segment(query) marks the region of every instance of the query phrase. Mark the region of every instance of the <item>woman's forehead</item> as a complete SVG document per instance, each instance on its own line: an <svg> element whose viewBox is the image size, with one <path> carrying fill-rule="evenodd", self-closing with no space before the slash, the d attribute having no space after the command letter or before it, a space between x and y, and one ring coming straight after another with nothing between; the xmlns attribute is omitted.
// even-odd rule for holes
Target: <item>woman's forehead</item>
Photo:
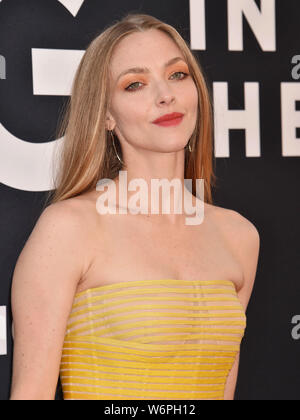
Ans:
<svg viewBox="0 0 300 420"><path fill-rule="evenodd" d="M119 73L130 67L150 68L155 65L163 66L168 60L175 57L180 57L184 59L184 57L177 45L169 36L157 30L151 34L150 30L146 32L130 34L129 36L121 40L119 44L116 47L112 56L111 62L111 71L113 76L117 77ZM158 36L161 42L158 49Z"/></svg>
<svg viewBox="0 0 300 420"><path fill-rule="evenodd" d="M157 42L152 45L148 43L146 45L132 43L133 48L124 48L125 44L124 44L117 50L115 52L112 58L110 68L113 79L118 79L121 74L132 68L143 69L147 69L151 71L151 67L165 67L168 62L176 62L175 58L180 58L185 60L184 56L175 43L170 39L168 40L172 45L171 49L170 46L157 48Z"/></svg>

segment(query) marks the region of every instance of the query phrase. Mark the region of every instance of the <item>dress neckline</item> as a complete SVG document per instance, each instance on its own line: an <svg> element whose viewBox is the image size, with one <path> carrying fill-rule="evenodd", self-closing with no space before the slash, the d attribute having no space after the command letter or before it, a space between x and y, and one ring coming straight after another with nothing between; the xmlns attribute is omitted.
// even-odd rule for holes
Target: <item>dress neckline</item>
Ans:
<svg viewBox="0 0 300 420"><path fill-rule="evenodd" d="M151 283L158 284L162 284L162 282L168 282L168 284L175 284L181 281L181 285L196 285L194 284L208 285L212 284L217 285L232 285L236 293L237 293L236 287L234 282L230 280L186 280L167 278L160 279L139 280L133 281L123 281L105 285L89 288L75 294L74 298L77 298L86 294L90 292L94 292L102 290L109 290L117 288L123 285L133 285L131 286L140 285L146 285Z"/></svg>

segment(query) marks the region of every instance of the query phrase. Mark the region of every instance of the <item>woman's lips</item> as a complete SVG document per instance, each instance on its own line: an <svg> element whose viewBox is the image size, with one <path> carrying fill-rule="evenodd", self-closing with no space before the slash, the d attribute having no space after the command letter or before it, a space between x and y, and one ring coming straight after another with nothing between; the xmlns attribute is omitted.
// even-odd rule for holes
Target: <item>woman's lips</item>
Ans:
<svg viewBox="0 0 300 420"><path fill-rule="evenodd" d="M173 126L177 126L178 125L182 122L183 118L183 114L181 117L179 117L169 120L167 120L155 123L157 125L165 127Z"/></svg>

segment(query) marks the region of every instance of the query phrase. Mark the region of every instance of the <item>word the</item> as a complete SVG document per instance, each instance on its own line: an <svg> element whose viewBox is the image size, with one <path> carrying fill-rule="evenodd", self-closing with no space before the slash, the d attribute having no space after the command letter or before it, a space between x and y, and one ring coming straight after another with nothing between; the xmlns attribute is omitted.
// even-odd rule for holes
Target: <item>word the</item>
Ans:
<svg viewBox="0 0 300 420"><path fill-rule="evenodd" d="M244 98L245 106L243 110L237 110L229 109L229 88L227 82L214 82L213 85L215 122L215 157L230 157L230 143L229 130L236 129L245 129L245 149L247 157L261 157L261 125L263 122L261 118L260 103L260 86L259 82L246 82L244 85ZM300 84L297 82L282 82L280 87L281 99L281 127L282 149L282 155L286 157L293 157L300 156L300 142L297 136L297 130L300 126L300 111L296 110L296 102L300 101Z"/></svg>

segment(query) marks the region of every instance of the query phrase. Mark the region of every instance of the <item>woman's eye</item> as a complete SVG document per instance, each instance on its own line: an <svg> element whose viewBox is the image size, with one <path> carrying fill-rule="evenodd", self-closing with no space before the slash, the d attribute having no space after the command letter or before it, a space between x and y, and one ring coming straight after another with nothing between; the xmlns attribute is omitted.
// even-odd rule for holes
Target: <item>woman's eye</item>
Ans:
<svg viewBox="0 0 300 420"><path fill-rule="evenodd" d="M186 77L187 75L188 77L188 74L183 72L177 72L172 75L177 74L183 74L184 76L181 80L185 79Z"/></svg>
<svg viewBox="0 0 300 420"><path fill-rule="evenodd" d="M124 89L128 91L136 90L138 89L130 89L131 87L140 83L141 82L135 82L131 84L126 88Z"/></svg>
<svg viewBox="0 0 300 420"><path fill-rule="evenodd" d="M134 85L143 84L140 82L135 82L129 85L129 86L124 89L127 91L135 91L141 89L139 88L134 88ZM178 74L182 74L183 76L182 78L178 78L178 80L184 80L188 75L187 73L181 72L176 72L171 75L173 76Z"/></svg>

